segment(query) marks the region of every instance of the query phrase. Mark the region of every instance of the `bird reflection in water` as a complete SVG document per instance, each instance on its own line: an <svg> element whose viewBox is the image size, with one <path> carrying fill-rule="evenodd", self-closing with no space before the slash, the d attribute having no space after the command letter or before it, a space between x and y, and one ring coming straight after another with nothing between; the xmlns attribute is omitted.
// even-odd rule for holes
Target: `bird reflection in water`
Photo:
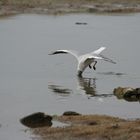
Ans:
<svg viewBox="0 0 140 140"><path fill-rule="evenodd" d="M85 93L87 95L91 97L99 97L103 98L106 97L110 97L114 95L112 94L97 94L96 87L96 80L98 79L94 78L89 78L77 77L78 84L80 88L81 91L82 89ZM64 97L65 95L65 97L71 95L69 94L73 93L73 90L69 88L66 88L62 86L58 85L51 84L47 86L49 87L48 88L54 93Z"/></svg>
<svg viewBox="0 0 140 140"><path fill-rule="evenodd" d="M78 81L80 88L80 89L84 90L87 95L96 96L96 78L88 78L78 77Z"/></svg>
<svg viewBox="0 0 140 140"><path fill-rule="evenodd" d="M53 84L49 85L48 84L48 88L52 90L52 92L61 96L68 96L71 92L72 94L72 90L68 89L69 88L65 88L61 86L57 85L51 85Z"/></svg>
<svg viewBox="0 0 140 140"><path fill-rule="evenodd" d="M85 94L90 95L90 97L100 97L102 98L107 97L111 97L115 95L112 94L108 94L110 93L106 94L105 93L103 94L97 94L96 85L96 80L98 79L94 78L86 78L78 77L78 81L81 89L85 91Z"/></svg>

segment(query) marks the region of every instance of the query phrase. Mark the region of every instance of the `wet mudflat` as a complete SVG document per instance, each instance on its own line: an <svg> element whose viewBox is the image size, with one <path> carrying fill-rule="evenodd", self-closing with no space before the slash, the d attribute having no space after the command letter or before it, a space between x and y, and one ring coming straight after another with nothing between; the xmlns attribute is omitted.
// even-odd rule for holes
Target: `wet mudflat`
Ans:
<svg viewBox="0 0 140 140"><path fill-rule="evenodd" d="M139 54L140 50L139 45L140 28L139 30L140 20L140 14L108 15L78 14L74 15L52 16L28 14L22 14L24 15L13 16L6 18L0 18L0 77L0 113L1 111L0 120L0 137L7 140L14 139L31 139L30 135L24 132L25 127L20 124L19 119L29 114L40 111L55 115L61 114L65 111L70 110L76 111L82 114L102 114L114 116L127 119L132 119L139 118L140 114L138 101L128 101L120 99L113 95L113 89L119 86L139 87L140 78L139 73L140 69L139 62ZM77 78L76 73L76 60L72 57L68 55L51 56L47 55L52 51L58 49L71 49L77 50L82 53L86 53L97 49L101 46L105 46L108 48L102 53L117 62L117 64L113 65L109 63L100 61L97 64L97 69L96 71L89 69L86 70L82 78ZM77 24L75 23L87 23L85 24Z"/></svg>
<svg viewBox="0 0 140 140"><path fill-rule="evenodd" d="M140 131L139 127L140 123L140 120L131 121L120 119L118 118L101 115L85 115L81 116L58 116L57 119L66 123L66 121L69 125L70 126L60 127L45 127L32 129L31 132L36 136L40 136L40 139L45 140L49 139L50 140L55 140L59 139L68 140L84 140L88 139L91 140L95 139L100 140L110 140L110 139L114 140L118 139L125 140L139 140L140 136ZM39 139L39 137L34 137L35 139Z"/></svg>

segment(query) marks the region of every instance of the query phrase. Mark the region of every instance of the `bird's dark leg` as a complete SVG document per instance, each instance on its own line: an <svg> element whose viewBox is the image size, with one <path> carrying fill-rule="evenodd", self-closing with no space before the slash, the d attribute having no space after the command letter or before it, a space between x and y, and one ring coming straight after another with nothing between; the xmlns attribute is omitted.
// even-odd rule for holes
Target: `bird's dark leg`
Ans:
<svg viewBox="0 0 140 140"><path fill-rule="evenodd" d="M97 62L96 60L93 66L93 69L96 70L95 64L96 66Z"/></svg>
<svg viewBox="0 0 140 140"><path fill-rule="evenodd" d="M90 70L92 68L90 64L89 66Z"/></svg>

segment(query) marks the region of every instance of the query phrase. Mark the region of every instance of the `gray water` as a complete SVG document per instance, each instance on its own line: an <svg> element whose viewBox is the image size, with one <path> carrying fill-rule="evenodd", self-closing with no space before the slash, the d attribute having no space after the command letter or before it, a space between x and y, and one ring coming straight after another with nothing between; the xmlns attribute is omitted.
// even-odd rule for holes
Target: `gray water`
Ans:
<svg viewBox="0 0 140 140"><path fill-rule="evenodd" d="M25 14L3 18L0 19L0 139L5 140L30 140L32 136L28 133L23 131L27 128L19 123L19 119L32 113L37 112L45 112L52 115L61 114L65 111L72 110L84 114L103 114L115 116L123 118L140 118L140 102L129 102L123 99L119 100L113 94L113 89L119 86L123 86L140 87L140 60L139 56L140 50L140 14L120 15L93 15L83 14L58 16L32 15ZM108 48L102 53L117 62L116 65L101 61L97 63L97 71L87 68L82 79L77 78L76 73L76 59L69 55L62 55L50 56L47 54L56 49L73 49L82 53L86 53L97 49L101 46L105 46ZM86 25L76 25L75 22L86 22Z"/></svg>

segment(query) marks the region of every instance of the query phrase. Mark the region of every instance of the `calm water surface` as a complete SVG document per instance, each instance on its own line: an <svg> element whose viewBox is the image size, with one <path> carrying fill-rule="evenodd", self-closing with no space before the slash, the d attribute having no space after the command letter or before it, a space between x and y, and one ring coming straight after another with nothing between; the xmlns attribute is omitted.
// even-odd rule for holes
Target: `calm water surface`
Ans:
<svg viewBox="0 0 140 140"><path fill-rule="evenodd" d="M140 60L139 56L140 50L140 14L124 15L94 15L80 14L78 15L55 16L37 15L21 15L10 17L0 19L0 139L7 140L28 140L32 139L30 134L24 132L25 127L20 124L19 119L34 112L46 112L49 114L61 114L65 111L72 110L84 114L103 114L116 116L124 118L140 118L140 102L130 102L123 100L118 100L113 94L113 88L120 86L140 87ZM82 78L77 78L76 73L76 61L71 55L62 55L50 56L47 54L56 49L75 49L82 53L86 53L99 48L101 46L105 46L108 48L102 53L118 63L115 65L100 61L97 64L97 71L87 68ZM75 22L86 22L88 25L76 25Z"/></svg>

